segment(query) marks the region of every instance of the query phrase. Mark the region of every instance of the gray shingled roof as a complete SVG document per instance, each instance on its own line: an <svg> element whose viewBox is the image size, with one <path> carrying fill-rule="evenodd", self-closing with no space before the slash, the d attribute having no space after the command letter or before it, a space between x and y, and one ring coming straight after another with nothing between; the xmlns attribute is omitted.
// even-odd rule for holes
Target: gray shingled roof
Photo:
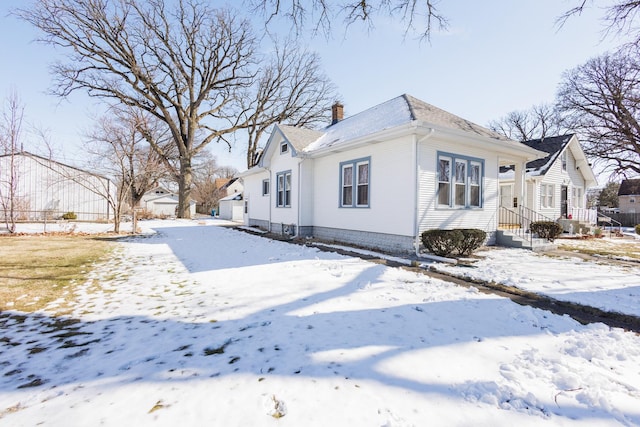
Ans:
<svg viewBox="0 0 640 427"><path fill-rule="evenodd" d="M627 179L622 181L617 195L640 195L640 179Z"/></svg>
<svg viewBox="0 0 640 427"><path fill-rule="evenodd" d="M460 117L420 100L410 95L405 94L403 96L409 106L414 120L418 120L451 129L460 130L469 133L474 133L480 136L506 141L511 141L507 137Z"/></svg>
<svg viewBox="0 0 640 427"><path fill-rule="evenodd" d="M323 135L323 132L306 128L286 125L278 125L279 130L280 129L287 140L293 147L297 151L303 151L309 144L318 139Z"/></svg>
<svg viewBox="0 0 640 427"><path fill-rule="evenodd" d="M416 121L443 128L457 130L487 138L495 139L505 142L513 142L514 146L520 143L511 140L502 135L455 115L434 106L409 95L405 94L392 99L344 119L323 129L320 137L306 146L305 151L312 152L320 149L334 146L361 137ZM308 138L313 136L307 133Z"/></svg>
<svg viewBox="0 0 640 427"><path fill-rule="evenodd" d="M527 164L527 172L536 172L540 175L544 175L552 164L553 164L565 147L570 141L574 134L569 134L560 136L550 137L525 141L523 143L532 148L548 153L549 155L543 158L532 161Z"/></svg>

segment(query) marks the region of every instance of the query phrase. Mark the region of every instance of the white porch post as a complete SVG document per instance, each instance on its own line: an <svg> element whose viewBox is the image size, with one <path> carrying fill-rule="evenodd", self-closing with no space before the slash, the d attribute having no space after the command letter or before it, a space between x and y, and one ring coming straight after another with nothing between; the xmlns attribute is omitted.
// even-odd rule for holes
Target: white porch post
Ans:
<svg viewBox="0 0 640 427"><path fill-rule="evenodd" d="M526 182L525 178L526 168L526 162L517 163L515 165L515 178L514 193L513 197L517 198L517 207L526 206Z"/></svg>

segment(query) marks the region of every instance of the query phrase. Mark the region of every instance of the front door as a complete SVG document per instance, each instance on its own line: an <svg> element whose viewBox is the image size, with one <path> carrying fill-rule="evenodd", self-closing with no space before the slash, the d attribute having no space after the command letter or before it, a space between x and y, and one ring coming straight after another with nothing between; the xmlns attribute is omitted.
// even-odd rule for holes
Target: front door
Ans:
<svg viewBox="0 0 640 427"><path fill-rule="evenodd" d="M568 187L564 185L562 186L561 187L561 198L560 202L561 214L561 218L567 218L568 210Z"/></svg>
<svg viewBox="0 0 640 427"><path fill-rule="evenodd" d="M507 208L512 208L513 206L513 196L512 185L508 184L510 185L500 185L500 206Z"/></svg>

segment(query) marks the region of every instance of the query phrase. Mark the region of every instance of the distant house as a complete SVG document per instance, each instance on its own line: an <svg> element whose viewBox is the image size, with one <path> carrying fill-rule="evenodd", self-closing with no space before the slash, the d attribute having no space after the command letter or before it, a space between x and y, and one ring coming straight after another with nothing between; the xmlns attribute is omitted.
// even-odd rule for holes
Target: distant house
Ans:
<svg viewBox="0 0 640 427"><path fill-rule="evenodd" d="M10 188L13 183L14 193L13 201L18 220L32 220L36 221L59 218L67 212L74 212L78 220L112 220L114 215L111 203L115 203L116 186L107 178L45 157L26 152L0 155L0 207L10 200ZM0 211L0 217L5 213Z"/></svg>
<svg viewBox="0 0 640 427"><path fill-rule="evenodd" d="M487 231L490 244L496 241L498 230L499 186L499 167L515 165L514 195L517 203L525 204L524 168L527 162L545 156L541 152L408 95L403 95L344 119L343 106L337 103L332 107L333 122L321 131L276 124L257 166L242 173L246 206L245 223L275 232L299 236L309 236L395 252L410 252L417 249L420 234L426 229L478 228Z"/></svg>
<svg viewBox="0 0 640 427"><path fill-rule="evenodd" d="M230 196L238 193L242 193L244 187L241 180L238 178L230 178L225 184L220 187L221 190L226 193L226 196Z"/></svg>
<svg viewBox="0 0 640 427"><path fill-rule="evenodd" d="M162 186L158 186L147 192L141 197L140 207L146 210L155 216L164 216L171 217L176 216L179 199L177 193L173 192ZM196 213L196 202L192 200L190 202L190 210L192 218Z"/></svg>
<svg viewBox="0 0 640 427"><path fill-rule="evenodd" d="M621 184L618 192L619 212L622 213L640 213L640 179L624 179Z"/></svg>
<svg viewBox="0 0 640 427"><path fill-rule="evenodd" d="M528 162L526 166L526 181L527 207L553 220L572 218L585 218L587 204L586 195L589 188L597 185L597 180L575 134L565 135L525 141L524 144L547 154L545 157ZM509 208L513 207L513 197L514 175L512 168L502 168L500 176L500 205Z"/></svg>

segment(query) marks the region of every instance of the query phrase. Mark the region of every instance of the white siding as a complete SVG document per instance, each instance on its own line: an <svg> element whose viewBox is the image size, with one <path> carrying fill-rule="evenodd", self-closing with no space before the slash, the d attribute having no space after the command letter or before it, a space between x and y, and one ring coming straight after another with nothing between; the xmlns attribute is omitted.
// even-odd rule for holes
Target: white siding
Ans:
<svg viewBox="0 0 640 427"><path fill-rule="evenodd" d="M282 224L298 224L298 219L299 197L298 191L299 177L298 163L300 163L300 159L292 157L290 148L286 153L280 154L279 150L275 150L275 152L271 159L270 167L271 171L271 200L272 212L271 223ZM291 171L291 196L290 207L276 207L278 185L277 184L277 175L281 173Z"/></svg>
<svg viewBox="0 0 640 427"><path fill-rule="evenodd" d="M498 166L498 155L487 151L441 141L434 137L423 142L420 146L419 154L420 168L419 172L420 182L419 213L419 234L428 229L479 228L489 233L497 230L497 211L499 203ZM483 201L481 208L459 209L437 207L437 152L442 152L480 159L484 161L482 193Z"/></svg>
<svg viewBox="0 0 640 427"><path fill-rule="evenodd" d="M409 236L413 236L414 229L415 183L414 173L415 163L413 152L413 137L409 137L377 143L372 143L359 148L315 159L313 174L315 185L313 209L313 222L315 226ZM340 163L369 157L369 207L364 208L340 207Z"/></svg>
<svg viewBox="0 0 640 427"><path fill-rule="evenodd" d="M569 205L569 213L571 208L586 208L586 200L585 193L586 195L585 181L583 176L580 172L576 167L576 162L575 158L570 150L568 150L567 161L567 173L570 181L568 193ZM581 190L582 197L578 206L574 206L572 194L574 188Z"/></svg>
<svg viewBox="0 0 640 427"><path fill-rule="evenodd" d="M269 211L271 196L273 192L273 182L270 180L270 194L265 196L262 195L262 182L266 179L270 179L269 171L265 170L258 173L253 174L249 176L243 177L244 194L244 198L248 205L248 212L245 218L245 224L249 225L247 220L252 219L264 221L269 221Z"/></svg>
<svg viewBox="0 0 640 427"><path fill-rule="evenodd" d="M79 220L97 220L112 219L113 214L108 202L108 197L115 199L115 187L108 179L42 158L34 157L27 155L15 155L14 162L17 173L17 197L21 210L29 211L22 219L40 220L49 215L58 216L66 212L75 212ZM10 156L0 157L0 190L3 195L7 194L6 188L10 169Z"/></svg>

